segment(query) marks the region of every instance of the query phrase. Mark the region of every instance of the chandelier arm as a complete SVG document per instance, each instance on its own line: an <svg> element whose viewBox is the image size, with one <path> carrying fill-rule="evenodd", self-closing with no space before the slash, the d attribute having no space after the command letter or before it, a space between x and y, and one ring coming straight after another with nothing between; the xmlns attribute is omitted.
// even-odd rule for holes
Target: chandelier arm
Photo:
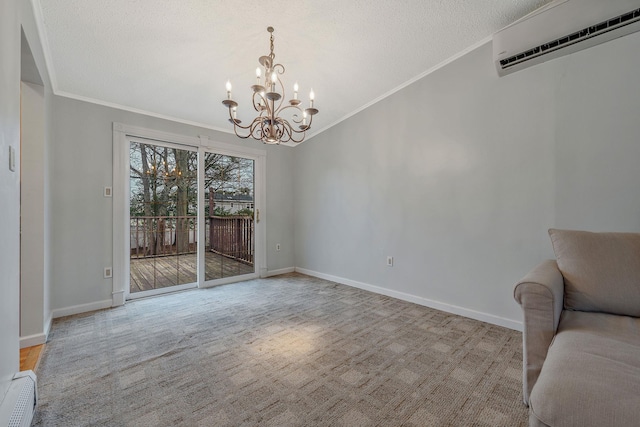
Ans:
<svg viewBox="0 0 640 427"><path fill-rule="evenodd" d="M259 101L264 101L265 105L267 103L265 98L264 98L260 92L254 92L253 96L252 97L252 101L253 107L255 111L260 112L263 110L259 108L257 106L261 104L256 104L256 96L259 97Z"/></svg>
<svg viewBox="0 0 640 427"><path fill-rule="evenodd" d="M233 109L229 108L230 119L231 121L234 125L234 131L236 127L237 128L245 129L245 130L249 129L251 125L246 126L242 126L238 121L233 118L232 110Z"/></svg>
<svg viewBox="0 0 640 427"><path fill-rule="evenodd" d="M295 131L287 124L287 125L282 127L283 138L282 139L283 142L287 142L291 141L292 132ZM287 135L286 136L286 137L283 136Z"/></svg>
<svg viewBox="0 0 640 427"><path fill-rule="evenodd" d="M252 136L251 132L250 132L246 135L242 135L242 134L238 132L238 128L245 129L243 130L247 130L251 127L249 126L242 126L234 122L234 132L236 136L242 139L247 139Z"/></svg>
<svg viewBox="0 0 640 427"><path fill-rule="evenodd" d="M290 124L287 120L280 118L280 123L282 123L284 129L286 129L287 137L286 141L283 138L282 142L286 142L291 141L298 143L303 141L305 136L305 130L297 130L293 127ZM294 137L299 134L301 137L299 140Z"/></svg>
<svg viewBox="0 0 640 427"><path fill-rule="evenodd" d="M261 133L263 134L264 132L262 128L261 122L258 117L251 123L250 128L251 128L250 132L250 136L251 136L255 139L261 140L262 138Z"/></svg>
<svg viewBox="0 0 640 427"><path fill-rule="evenodd" d="M251 138L259 140L264 140L266 133L265 129L263 127L262 122L264 119L263 115L256 118L247 126L243 126L233 119L232 114L230 108L230 118L234 124L234 132L238 137L242 139L246 139ZM247 130L249 131L247 135L243 135L238 132L238 128L243 130Z"/></svg>
<svg viewBox="0 0 640 427"><path fill-rule="evenodd" d="M260 95L262 98L264 102L264 107L265 107L262 111L258 110L256 111L260 111L260 115L264 114L267 117L271 117L275 115L276 111L274 111L273 105L273 101L270 102L270 100L265 98Z"/></svg>
<svg viewBox="0 0 640 427"><path fill-rule="evenodd" d="M295 143L299 143L303 141L305 137L305 132L303 131L299 131L292 128L291 129L292 133L289 136L289 140L293 141ZM296 135L300 135L300 139L296 139Z"/></svg>
<svg viewBox="0 0 640 427"><path fill-rule="evenodd" d="M286 105L278 112L280 113L286 111L286 110L291 109L297 110L297 112L294 112L292 116L292 121L297 124L301 123L302 121L302 115L303 111L299 106L295 105Z"/></svg>

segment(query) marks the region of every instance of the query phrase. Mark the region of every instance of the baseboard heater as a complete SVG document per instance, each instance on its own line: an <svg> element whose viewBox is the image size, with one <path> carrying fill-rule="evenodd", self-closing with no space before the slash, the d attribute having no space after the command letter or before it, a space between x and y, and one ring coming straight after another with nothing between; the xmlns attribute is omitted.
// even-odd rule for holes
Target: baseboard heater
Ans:
<svg viewBox="0 0 640 427"><path fill-rule="evenodd" d="M37 378L34 372L29 370L20 372L14 375L8 390L0 404L0 426L15 427L27 427L31 425L35 411L37 402Z"/></svg>

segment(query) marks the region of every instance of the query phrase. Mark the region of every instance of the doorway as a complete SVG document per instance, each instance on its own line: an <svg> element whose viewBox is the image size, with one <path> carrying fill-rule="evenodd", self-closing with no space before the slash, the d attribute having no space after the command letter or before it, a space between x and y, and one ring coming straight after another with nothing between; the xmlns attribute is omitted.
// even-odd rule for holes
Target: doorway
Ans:
<svg viewBox="0 0 640 427"><path fill-rule="evenodd" d="M215 142L205 137L193 138L114 123L114 231L113 306L120 305L126 300L196 287L208 287L257 277L266 270L265 254L264 223L260 221L260 212L264 199L264 184L266 151Z"/></svg>

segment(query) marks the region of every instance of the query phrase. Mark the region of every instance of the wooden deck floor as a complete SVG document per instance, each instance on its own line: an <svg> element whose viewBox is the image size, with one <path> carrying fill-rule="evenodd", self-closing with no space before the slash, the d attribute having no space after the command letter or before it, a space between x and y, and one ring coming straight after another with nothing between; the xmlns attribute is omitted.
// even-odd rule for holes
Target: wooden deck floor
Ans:
<svg viewBox="0 0 640 427"><path fill-rule="evenodd" d="M196 254L188 254L151 258L131 258L130 263L130 293L196 282L197 278L196 267L197 262ZM210 280L250 273L254 271L253 265L248 265L208 251L205 255L205 280Z"/></svg>

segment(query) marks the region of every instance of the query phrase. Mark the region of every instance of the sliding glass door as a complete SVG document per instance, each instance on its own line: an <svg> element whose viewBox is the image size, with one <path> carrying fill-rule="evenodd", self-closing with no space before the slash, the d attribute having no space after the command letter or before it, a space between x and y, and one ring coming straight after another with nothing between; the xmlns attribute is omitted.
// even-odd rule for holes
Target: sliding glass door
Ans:
<svg viewBox="0 0 640 427"><path fill-rule="evenodd" d="M136 298L195 287L209 287L257 277L266 272L264 237L265 233L264 225L260 223L260 206L264 202L265 150L214 142L205 137L194 138L114 124L114 258L113 305L121 305L127 299Z"/></svg>
<svg viewBox="0 0 640 427"><path fill-rule="evenodd" d="M256 215L255 198L255 162L251 159L212 152L205 152L204 157L205 204L204 208L205 224L205 262L204 281L210 281L255 273L255 219Z"/></svg>
<svg viewBox="0 0 640 427"><path fill-rule="evenodd" d="M130 145L130 196L129 200L130 228L130 295L168 288L179 286L183 288L188 285L197 286L197 223L198 201L197 193L198 163L197 150L188 148L137 140L131 140Z"/></svg>

